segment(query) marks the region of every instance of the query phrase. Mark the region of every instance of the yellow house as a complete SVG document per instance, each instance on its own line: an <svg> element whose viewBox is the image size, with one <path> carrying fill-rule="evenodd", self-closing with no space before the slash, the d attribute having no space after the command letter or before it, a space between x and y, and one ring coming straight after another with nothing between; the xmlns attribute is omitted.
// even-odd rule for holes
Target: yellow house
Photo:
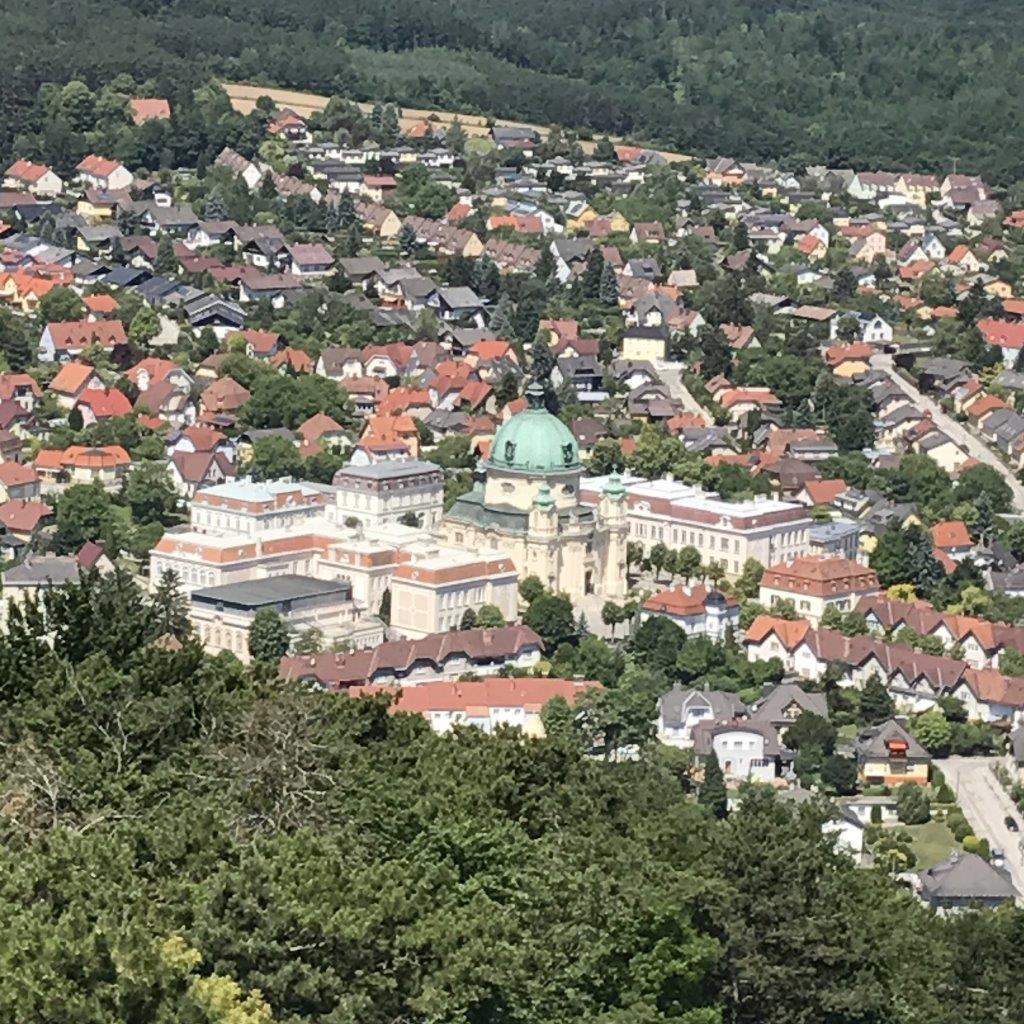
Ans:
<svg viewBox="0 0 1024 1024"><path fill-rule="evenodd" d="M587 225L599 215L589 203L582 202L572 205L567 212L566 227L569 232L585 230ZM629 228L628 222L626 228L627 232Z"/></svg>
<svg viewBox="0 0 1024 1024"><path fill-rule="evenodd" d="M996 279L986 284L984 287L985 292L998 298L1005 299L1013 297L1013 287L1007 282Z"/></svg>
<svg viewBox="0 0 1024 1024"><path fill-rule="evenodd" d="M484 244L476 233L470 232L468 237L465 241L461 248L461 256L472 259L480 257L484 251Z"/></svg>
<svg viewBox="0 0 1024 1024"><path fill-rule="evenodd" d="M629 232L632 226L630 221L617 210L611 212L607 217L613 234L625 234Z"/></svg>
<svg viewBox="0 0 1024 1024"><path fill-rule="evenodd" d="M870 368L870 360L873 350L871 346L865 343L850 343L831 346L825 349L824 356L826 362L835 376L847 379L866 373Z"/></svg>
<svg viewBox="0 0 1024 1024"><path fill-rule="evenodd" d="M660 360L665 360L667 356L667 334L663 328L639 326L627 329L623 339L622 358L629 360L653 361Z"/></svg>
<svg viewBox="0 0 1024 1024"><path fill-rule="evenodd" d="M855 743L860 776L863 784L894 786L909 782L924 786L928 784L931 759L927 752L915 738L894 720L889 720L861 735Z"/></svg>
<svg viewBox="0 0 1024 1024"><path fill-rule="evenodd" d="M105 201L96 200L90 201L89 197L81 197L76 206L76 212L91 223L106 221L113 219L117 210L117 204L115 200Z"/></svg>
<svg viewBox="0 0 1024 1024"><path fill-rule="evenodd" d="M35 277L24 272L16 271L11 273L0 275L0 301L14 310L29 316L36 311L41 297L58 284L54 280Z"/></svg>
<svg viewBox="0 0 1024 1024"><path fill-rule="evenodd" d="M915 450L927 455L949 474L955 474L970 457L947 436L934 432L914 444Z"/></svg>

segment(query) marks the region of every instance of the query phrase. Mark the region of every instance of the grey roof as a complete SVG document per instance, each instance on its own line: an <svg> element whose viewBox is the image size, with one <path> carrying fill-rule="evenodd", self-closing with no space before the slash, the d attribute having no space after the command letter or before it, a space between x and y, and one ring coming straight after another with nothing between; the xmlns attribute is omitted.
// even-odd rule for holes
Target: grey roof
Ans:
<svg viewBox="0 0 1024 1024"><path fill-rule="evenodd" d="M379 480L392 479L415 476L427 473L442 474L441 468L434 462L413 459L409 460L378 462L360 466L345 465L337 471L334 478L334 482L354 477L364 479Z"/></svg>
<svg viewBox="0 0 1024 1024"><path fill-rule="evenodd" d="M764 753L766 757L776 757L782 754L783 750L774 727L769 723L745 720L720 723L708 721L702 722L693 730L694 750L699 755L709 755L713 748L713 738L721 733L736 732L744 732L758 734L764 739Z"/></svg>
<svg viewBox="0 0 1024 1024"><path fill-rule="evenodd" d="M969 901L974 900L1014 900L1017 893L1007 872L992 865L978 855L971 853L954 853L948 861L933 866L920 872L922 894L926 899L942 901L947 900Z"/></svg>
<svg viewBox="0 0 1024 1024"><path fill-rule="evenodd" d="M47 584L58 585L77 579L79 574L79 566L77 560L70 556L44 556L28 558L19 565L12 567L3 573L2 579L4 586L15 585L20 586L43 585Z"/></svg>
<svg viewBox="0 0 1024 1024"><path fill-rule="evenodd" d="M287 602L334 595L346 600L351 598L351 585L345 580L329 581L293 574L277 576L218 586L194 591L191 596L192 602L208 605L228 605L241 609L256 609L278 605Z"/></svg>
<svg viewBox="0 0 1024 1024"><path fill-rule="evenodd" d="M437 288L438 297L443 303L451 308L463 307L474 308L484 306L484 301L472 288L463 286Z"/></svg>
<svg viewBox="0 0 1024 1024"><path fill-rule="evenodd" d="M864 731L858 737L855 744L858 759L862 761L868 757L888 757L887 742L891 740L901 740L907 743L906 759L930 760L930 756L919 742L895 720L891 719L879 725Z"/></svg>
<svg viewBox="0 0 1024 1024"><path fill-rule="evenodd" d="M677 686L659 697L658 704L661 719L669 726L680 726L684 723L685 712L691 708L698 707L708 708L714 721L720 722L727 721L745 713L746 709L743 703L736 694L723 691L693 688L685 689Z"/></svg>
<svg viewBox="0 0 1024 1024"><path fill-rule="evenodd" d="M787 721L793 717L786 712L794 704L798 705L802 711L807 711L827 719L829 714L825 693L808 693L795 683L780 683L754 705L750 715L751 720L778 723Z"/></svg>
<svg viewBox="0 0 1024 1024"><path fill-rule="evenodd" d="M840 518L829 522L816 523L811 526L809 532L809 538L812 543L824 543L833 542L843 538L859 534L861 528L859 523L845 518Z"/></svg>

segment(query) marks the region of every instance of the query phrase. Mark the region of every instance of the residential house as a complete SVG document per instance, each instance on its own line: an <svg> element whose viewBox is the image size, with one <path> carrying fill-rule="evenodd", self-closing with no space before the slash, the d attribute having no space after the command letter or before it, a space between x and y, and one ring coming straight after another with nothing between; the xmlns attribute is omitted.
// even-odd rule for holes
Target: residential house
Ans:
<svg viewBox="0 0 1024 1024"><path fill-rule="evenodd" d="M130 171L120 162L91 154L83 158L76 167L79 182L87 188L111 191L128 188L133 183L134 178Z"/></svg>
<svg viewBox="0 0 1024 1024"><path fill-rule="evenodd" d="M127 349L128 338L121 320L92 321L77 321L49 323L43 330L38 347L38 357L41 362L66 362L80 355L92 346L98 347L116 359Z"/></svg>
<svg viewBox="0 0 1024 1024"><path fill-rule="evenodd" d="M1015 903L1019 896L1008 870L973 853L954 851L946 861L928 867L918 873L919 895L926 904L941 913L972 908L992 909Z"/></svg>
<svg viewBox="0 0 1024 1024"><path fill-rule="evenodd" d="M685 689L678 683L672 689L658 698L657 734L660 742L676 747L687 748L693 746L693 729L704 722L723 723L738 720L746 715L746 707L736 694L725 691L691 688Z"/></svg>
<svg viewBox="0 0 1024 1024"><path fill-rule="evenodd" d="M931 757L922 745L901 725L893 718L879 725L865 730L856 739L855 749L860 777L865 785L897 786L909 782L924 786L929 783Z"/></svg>
<svg viewBox="0 0 1024 1024"><path fill-rule="evenodd" d="M646 600L641 607L641 620L645 621L653 616L661 616L671 620L689 635L705 635L714 640L724 640L729 630L739 628L739 603L735 598L711 587L701 584L693 586L679 586L657 592Z"/></svg>
<svg viewBox="0 0 1024 1024"><path fill-rule="evenodd" d="M55 198L63 192L65 182L47 165L34 163L24 159L13 162L4 173L3 187L14 189L23 189L40 198Z"/></svg>

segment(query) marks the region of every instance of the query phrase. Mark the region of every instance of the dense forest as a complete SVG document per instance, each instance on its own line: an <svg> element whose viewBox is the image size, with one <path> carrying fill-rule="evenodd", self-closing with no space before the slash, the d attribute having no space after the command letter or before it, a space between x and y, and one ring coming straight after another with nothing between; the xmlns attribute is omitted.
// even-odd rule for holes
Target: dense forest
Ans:
<svg viewBox="0 0 1024 1024"><path fill-rule="evenodd" d="M566 739L526 740L514 731L436 736L419 716L389 715L384 702L295 689L275 679L268 663L245 669L228 654L210 659L189 637L180 596L170 584L143 601L130 577L88 575L13 615L0 647L0 1018L18 1024L395 1024L582 1024L812 1024L981 1024L1018 1020L1024 989L1017 963L1024 917L1018 910L938 919L879 871L857 869L822 838L819 809L781 805L767 792L752 794L724 821L688 796L680 767L655 747L636 763L611 764L586 757Z"/></svg>
<svg viewBox="0 0 1024 1024"><path fill-rule="evenodd" d="M29 5L4 4L0 52L0 150L31 125L33 103L41 83L81 79L95 89L120 72L156 79L165 95L178 96L211 75L350 96L464 109L621 134L698 154L875 168L942 170L957 166L1003 183L1024 177L1024 42L1007 30L1017 12L1007 0L868 0L854 5L835 0L568 0L521 0L513 10L497 0L86 0L71 4L45 0Z"/></svg>

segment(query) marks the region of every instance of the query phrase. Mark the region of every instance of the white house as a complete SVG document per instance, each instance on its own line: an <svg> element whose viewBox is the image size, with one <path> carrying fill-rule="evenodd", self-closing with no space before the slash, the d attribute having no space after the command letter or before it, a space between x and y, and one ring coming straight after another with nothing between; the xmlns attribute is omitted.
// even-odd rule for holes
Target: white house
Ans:
<svg viewBox="0 0 1024 1024"><path fill-rule="evenodd" d="M839 327L841 323L852 318L857 324L857 335L855 340L876 345L885 345L891 343L893 339L893 328L885 319L876 314L851 311L845 311L830 319L830 339L835 340L838 336Z"/></svg>

